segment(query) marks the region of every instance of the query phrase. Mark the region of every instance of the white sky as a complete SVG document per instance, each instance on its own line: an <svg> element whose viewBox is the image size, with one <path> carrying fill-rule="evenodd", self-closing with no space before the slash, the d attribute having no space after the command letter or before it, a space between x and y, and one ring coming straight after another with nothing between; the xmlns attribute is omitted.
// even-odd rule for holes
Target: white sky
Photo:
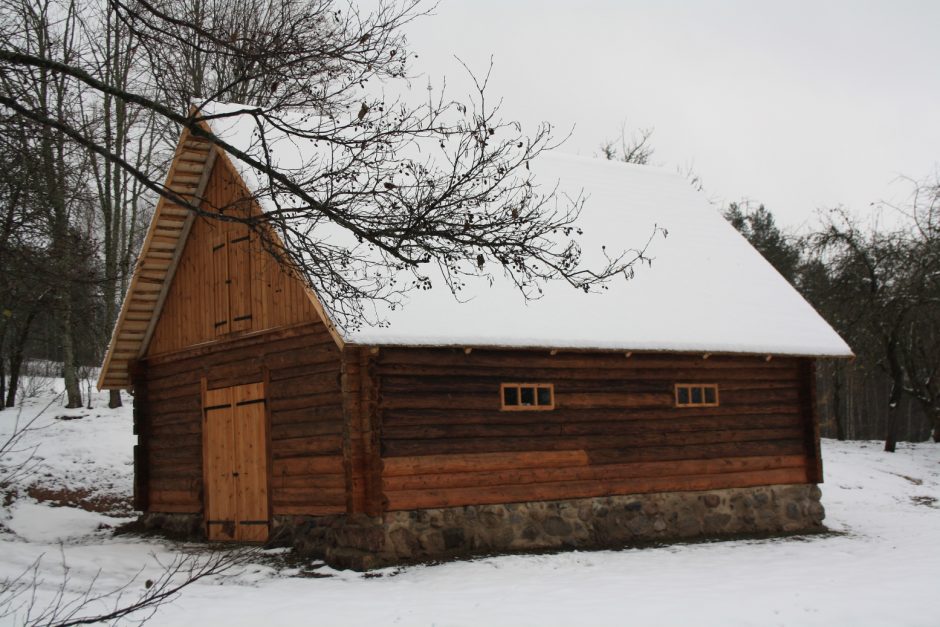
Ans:
<svg viewBox="0 0 940 627"><path fill-rule="evenodd" d="M542 120L553 123L562 137L574 125L575 133L562 150L595 155L602 139L617 135L624 120L629 128L654 127L655 162L670 167L691 165L703 179L708 195L718 202L747 198L765 203L785 226L798 227L813 219L816 209L841 204L862 212L875 200L900 197L908 190L895 180L902 174L920 178L937 171L940 151L940 1L792 1L626 1L443 0L433 14L408 28L412 49L420 55L412 67L438 84L445 75L452 95L466 92L456 55L478 74L485 73L491 54L495 62L489 97L503 97L503 115L533 129Z"/></svg>

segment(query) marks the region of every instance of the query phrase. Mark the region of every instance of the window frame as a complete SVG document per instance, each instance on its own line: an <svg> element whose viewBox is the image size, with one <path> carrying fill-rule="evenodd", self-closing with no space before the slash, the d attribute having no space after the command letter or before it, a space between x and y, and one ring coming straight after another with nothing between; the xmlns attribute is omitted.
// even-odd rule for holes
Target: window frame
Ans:
<svg viewBox="0 0 940 627"><path fill-rule="evenodd" d="M499 392L500 406L500 411L550 411L555 409L556 405L554 389L554 383L549 383L505 382L500 384ZM531 405L525 405L521 404L522 388L533 388L535 404ZM519 405L506 405L505 390L508 388L515 388L519 401ZM542 405L538 404L538 393L540 389L549 389L550 401L549 405Z"/></svg>
<svg viewBox="0 0 940 627"><path fill-rule="evenodd" d="M716 383L676 383L674 386L674 404L676 408L689 408L716 407L720 406L719 385ZM695 388L701 389L702 402L692 402L692 390ZM685 403L680 403L679 396L680 389L686 389L689 400ZM710 389L714 391L714 402L705 402L706 395L705 389Z"/></svg>

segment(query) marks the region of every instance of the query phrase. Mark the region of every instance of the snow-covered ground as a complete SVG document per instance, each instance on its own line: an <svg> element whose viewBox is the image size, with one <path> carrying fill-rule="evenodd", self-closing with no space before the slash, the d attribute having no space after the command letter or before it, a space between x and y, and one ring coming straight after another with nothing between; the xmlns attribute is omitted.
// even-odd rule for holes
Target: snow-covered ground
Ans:
<svg viewBox="0 0 940 627"><path fill-rule="evenodd" d="M895 454L882 453L880 443L824 441L826 523L836 533L820 536L680 545L630 550L505 556L364 574L335 571L318 564L287 564L278 551L259 555L247 566L195 583L152 618L154 625L263 625L286 624L347 625L701 625L853 625L940 625L935 593L940 587L940 445L903 443ZM131 486L131 409L62 410L54 405L40 417L25 443L41 458L19 497L0 506L0 579L21 574L39 559L39 603L51 597L62 583L62 562L69 568L68 591L83 591L97 574L96 590L114 589L136 577L125 595L133 596L176 555L201 551L199 547L145 538L112 535L111 528L123 522ZM28 402L20 417L27 420L51 400L48 395ZM17 411L0 411L0 437L12 427ZM99 513L57 504L71 502L104 511ZM17 619L9 616L0 623L17 625ZM72 420L55 419L64 415L83 417ZM104 396L94 402L104 408Z"/></svg>

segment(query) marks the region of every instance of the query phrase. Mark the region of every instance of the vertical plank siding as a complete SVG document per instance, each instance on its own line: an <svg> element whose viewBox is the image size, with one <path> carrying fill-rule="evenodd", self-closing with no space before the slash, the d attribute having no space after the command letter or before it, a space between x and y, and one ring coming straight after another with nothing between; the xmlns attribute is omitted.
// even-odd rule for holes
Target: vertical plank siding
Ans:
<svg viewBox="0 0 940 627"><path fill-rule="evenodd" d="M375 365L381 426L382 491L389 510L681 490L697 490L820 481L811 385L812 367L809 359L748 357L654 354L564 353L552 356L546 351L519 351L383 348ZM500 382L519 380L554 384L556 408L549 412L500 411ZM674 384L679 383L719 384L721 403L718 407L675 407Z"/></svg>
<svg viewBox="0 0 940 627"><path fill-rule="evenodd" d="M149 496L147 511L201 513L203 504L202 396L200 382L205 377L207 390L266 381L267 410L270 416L271 492L272 514L319 514L338 513L346 510L342 443L343 413L340 385L340 352L323 324L315 322L205 345L170 355L150 357L146 362L146 403L141 403L140 416L146 416L148 463L145 489Z"/></svg>
<svg viewBox="0 0 940 627"><path fill-rule="evenodd" d="M214 390L206 390L204 394L203 406L204 475L203 484L206 494L205 503L208 538L212 540L237 539L238 497L236 493L236 480L233 472L239 465L239 455L237 449L236 424L232 388L223 388Z"/></svg>
<svg viewBox="0 0 940 627"><path fill-rule="evenodd" d="M214 340L231 333L254 332L318 319L318 314L299 279L289 275L270 254L264 251L256 236L243 224L197 216L189 234L147 351L148 355L164 354ZM226 159L217 159L214 164L205 193L204 208L228 207L227 213L238 212L247 193ZM214 284L230 284L229 294L213 289Z"/></svg>

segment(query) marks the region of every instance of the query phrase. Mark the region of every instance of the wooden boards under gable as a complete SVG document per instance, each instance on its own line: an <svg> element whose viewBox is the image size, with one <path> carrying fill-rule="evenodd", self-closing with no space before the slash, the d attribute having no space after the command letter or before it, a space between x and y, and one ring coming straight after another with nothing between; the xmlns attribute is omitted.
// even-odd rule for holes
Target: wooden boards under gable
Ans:
<svg viewBox="0 0 940 627"><path fill-rule="evenodd" d="M98 383L99 389L131 388L131 363L150 355L176 351L236 334L252 333L318 319L324 322L338 348L344 343L313 292L295 273L285 269L265 251L244 223L196 217L187 207L159 198L106 354ZM235 207L237 211L259 211L229 158L210 143L184 130L164 186L205 207ZM226 281L227 295L215 297L206 278ZM224 251L225 260L215 264L211 259L211 251Z"/></svg>
<svg viewBox="0 0 940 627"><path fill-rule="evenodd" d="M206 208L225 207L224 215L218 219L204 216L197 217L184 247L151 341L146 349L145 357L176 353L194 346L322 319L303 281L283 266L263 248L257 233L250 230L247 224L236 219L249 218L257 207L246 203L238 174L222 159L218 159L205 192Z"/></svg>
<svg viewBox="0 0 940 627"><path fill-rule="evenodd" d="M240 224L232 224L229 229L213 232L210 250L211 279L207 288L212 292L213 328L215 336L224 336L234 332L243 332L252 330L253 320L261 320L263 316L261 309L255 315L252 308L258 306L252 299L253 271L258 271L254 266L263 265L252 261L251 235L247 226ZM263 251L258 251L259 258Z"/></svg>
<svg viewBox="0 0 940 627"><path fill-rule="evenodd" d="M230 332L230 313L228 293L226 289L220 287L229 285L230 279L228 257L228 241L227 233L222 232L213 234L210 252L213 290L212 288L213 329L216 335L223 336Z"/></svg>
<svg viewBox="0 0 940 627"><path fill-rule="evenodd" d="M236 229L229 231L227 244L229 273L228 287L230 324L232 332L251 331L253 319L252 287L253 279L252 275L253 269L251 247L251 236L247 227L243 225L235 225Z"/></svg>

